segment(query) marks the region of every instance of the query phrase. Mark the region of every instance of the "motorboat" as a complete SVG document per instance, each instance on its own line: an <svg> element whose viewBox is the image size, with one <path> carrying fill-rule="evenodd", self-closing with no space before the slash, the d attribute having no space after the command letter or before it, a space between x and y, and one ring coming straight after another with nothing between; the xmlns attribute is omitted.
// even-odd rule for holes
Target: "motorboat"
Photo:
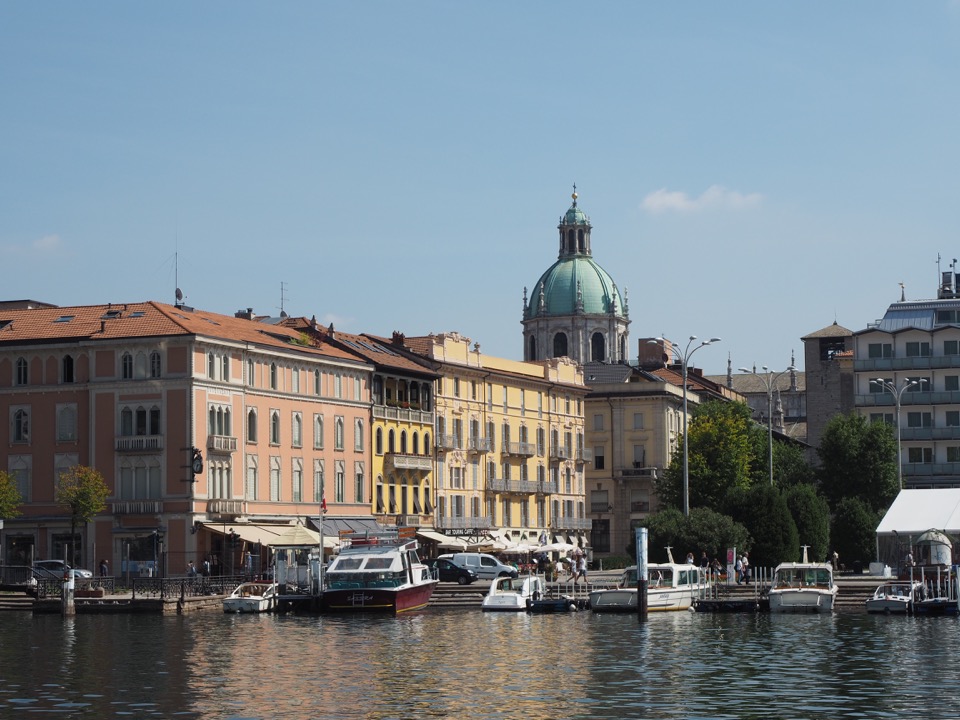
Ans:
<svg viewBox="0 0 960 720"><path fill-rule="evenodd" d="M706 573L698 565L670 563L647 564L647 611L652 612L688 610L707 586ZM589 595L589 604L592 612L638 612L638 571L636 565L625 569L616 587L593 590Z"/></svg>
<svg viewBox="0 0 960 720"><path fill-rule="evenodd" d="M250 613L267 612L275 608L277 600L277 584L270 582L246 582L237 586L232 593L223 600L222 604L224 613Z"/></svg>
<svg viewBox="0 0 960 720"><path fill-rule="evenodd" d="M833 569L831 564L809 562L807 552L808 546L803 546L803 562L783 562L775 568L768 594L769 608L771 613L807 612L829 613L833 611L838 588L833 579Z"/></svg>
<svg viewBox="0 0 960 720"><path fill-rule="evenodd" d="M420 560L417 552L419 547L414 528L399 528L384 531L342 534L340 551L326 572L325 585L320 598L321 609L330 612L385 612L400 613L422 608L427 605L438 582L433 576L430 568Z"/></svg>
<svg viewBox="0 0 960 720"><path fill-rule="evenodd" d="M492 582L488 591L482 602L481 607L483 611L527 611L535 601L543 599L545 585L542 577L538 575L528 575L516 578L506 577L497 578Z"/></svg>
<svg viewBox="0 0 960 720"><path fill-rule="evenodd" d="M911 571L911 577L915 580L919 580L912 612L918 615L957 615L960 611L960 595L957 575L950 567L940 565L936 566L926 566Z"/></svg>
<svg viewBox="0 0 960 720"><path fill-rule="evenodd" d="M911 612L914 602L919 599L919 592L922 584L918 582L889 582L878 586L871 597L864 600L867 613L904 614Z"/></svg>

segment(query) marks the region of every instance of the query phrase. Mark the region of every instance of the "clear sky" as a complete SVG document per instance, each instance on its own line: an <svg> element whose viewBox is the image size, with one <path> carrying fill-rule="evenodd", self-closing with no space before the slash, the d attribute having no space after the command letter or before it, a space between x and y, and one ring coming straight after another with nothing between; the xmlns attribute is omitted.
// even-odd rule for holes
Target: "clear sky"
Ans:
<svg viewBox="0 0 960 720"><path fill-rule="evenodd" d="M582 209L592 218L594 258L629 295L632 358L640 337L721 336L722 344L700 350L694 362L712 374L754 363L785 369L793 349L802 364L802 336L836 322L861 330L904 292L909 300L936 296L938 253L945 271L959 250L960 1L921 2L319 2L7 2L0 4L0 253L5 299L31 298L62 305L173 299L178 283L188 305L229 314L247 306L262 314L314 315L344 331L415 335L457 329L494 356L522 357L522 294L557 257L557 225L576 182Z"/></svg>

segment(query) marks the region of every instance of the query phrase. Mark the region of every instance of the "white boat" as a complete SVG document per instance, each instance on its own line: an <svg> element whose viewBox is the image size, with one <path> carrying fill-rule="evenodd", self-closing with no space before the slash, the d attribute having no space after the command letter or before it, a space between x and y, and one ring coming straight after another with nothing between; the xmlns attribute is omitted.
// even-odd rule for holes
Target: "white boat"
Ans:
<svg viewBox="0 0 960 720"><path fill-rule="evenodd" d="M803 546L803 562L790 562L782 563L776 567L768 594L770 612L776 613L799 612L829 613L833 611L838 588L834 581L832 566L828 563L812 563L808 561L807 546Z"/></svg>
<svg viewBox="0 0 960 720"><path fill-rule="evenodd" d="M275 609L277 597L277 584L269 582L245 582L240 585L228 596L222 601L224 613L250 613L265 612Z"/></svg>
<svg viewBox="0 0 960 720"><path fill-rule="evenodd" d="M537 575L529 575L516 578L505 577L497 578L492 581L488 592L482 602L482 611L526 611L532 606L534 602L543 598L545 585L542 577Z"/></svg>
<svg viewBox="0 0 960 720"><path fill-rule="evenodd" d="M431 569L420 561L417 551L419 545L415 537L415 529L406 527L371 533L342 534L340 551L326 572L326 585L321 597L321 607L327 612L390 612L395 614L426 607L438 582L432 575Z"/></svg>
<svg viewBox="0 0 960 720"><path fill-rule="evenodd" d="M919 599L919 589L923 586L918 582L912 582L907 581L885 583L878 586L871 597L865 600L865 608L868 613L903 614L911 612L914 602Z"/></svg>
<svg viewBox="0 0 960 720"><path fill-rule="evenodd" d="M700 567L690 564L662 563L660 564L648 564L647 607L648 612L689 610L692 606L694 601L707 586L706 574ZM638 598L637 566L632 566L624 570L616 588L596 589L589 594L590 609L596 612L637 612Z"/></svg>

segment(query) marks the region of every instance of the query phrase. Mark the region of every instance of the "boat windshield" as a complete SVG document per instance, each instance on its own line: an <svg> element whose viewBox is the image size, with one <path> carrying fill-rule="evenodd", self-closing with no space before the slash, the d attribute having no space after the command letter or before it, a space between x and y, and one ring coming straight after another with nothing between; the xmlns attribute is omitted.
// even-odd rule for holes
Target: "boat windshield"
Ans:
<svg viewBox="0 0 960 720"><path fill-rule="evenodd" d="M830 572L827 568L785 568L777 570L774 580L774 587L831 587Z"/></svg>

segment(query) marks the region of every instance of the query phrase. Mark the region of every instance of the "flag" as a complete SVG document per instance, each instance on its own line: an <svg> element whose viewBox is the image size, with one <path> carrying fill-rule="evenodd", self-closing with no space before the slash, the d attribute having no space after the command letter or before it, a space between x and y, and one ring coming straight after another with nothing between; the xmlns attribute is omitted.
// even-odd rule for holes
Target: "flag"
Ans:
<svg viewBox="0 0 960 720"><path fill-rule="evenodd" d="M322 514L326 514L327 510L327 505L325 497L325 493L322 489L321 496L321 502L320 506Z"/></svg>

